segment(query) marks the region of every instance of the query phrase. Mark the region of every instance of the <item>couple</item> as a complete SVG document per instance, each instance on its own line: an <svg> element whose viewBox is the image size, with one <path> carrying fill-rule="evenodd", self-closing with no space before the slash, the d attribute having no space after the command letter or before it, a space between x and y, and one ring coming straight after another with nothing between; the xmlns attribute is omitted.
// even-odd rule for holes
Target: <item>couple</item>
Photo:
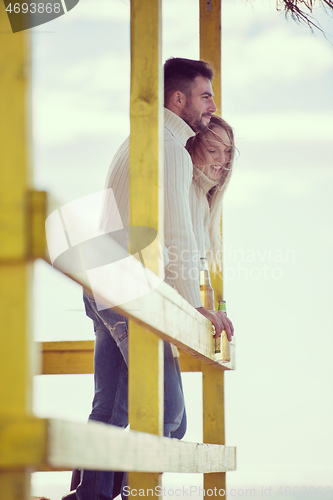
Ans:
<svg viewBox="0 0 333 500"><path fill-rule="evenodd" d="M218 337L224 329L230 341L233 334L233 325L222 311L209 311L203 307L199 285L199 257L209 256L210 263L216 270L221 268L221 245L220 220L222 196L231 174L235 148L232 128L223 120L212 113L216 111L211 83L213 78L213 71L207 62L176 58L170 58L164 66L164 232L166 252L165 265L165 281L178 291L190 304L213 323ZM96 303L91 295L85 292L84 301L87 315L93 320L95 335L95 395L89 420L125 427L128 423L128 321L112 309L98 311ZM186 416L179 364L176 349L164 341L164 436L181 439L186 432ZM125 484L124 474L118 472L82 470L79 482L74 471L72 485L76 490L64 496L62 500L111 500L119 493L121 484ZM129 227L129 139L126 139L115 155L108 174L105 188L112 188L124 227Z"/></svg>

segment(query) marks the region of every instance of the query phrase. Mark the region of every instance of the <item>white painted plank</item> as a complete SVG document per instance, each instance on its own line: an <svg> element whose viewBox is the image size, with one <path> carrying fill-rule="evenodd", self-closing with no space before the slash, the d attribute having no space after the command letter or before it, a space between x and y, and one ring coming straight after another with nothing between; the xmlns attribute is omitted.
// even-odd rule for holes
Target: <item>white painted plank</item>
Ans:
<svg viewBox="0 0 333 500"><path fill-rule="evenodd" d="M95 422L84 424L50 419L49 424L48 462L52 467L79 468L106 470L116 470L146 472L169 472L202 473L231 471L236 469L236 451L234 447L227 446L184 442L174 439L157 436L135 431L125 431L117 427Z"/></svg>
<svg viewBox="0 0 333 500"><path fill-rule="evenodd" d="M148 269L146 269L152 288L145 294L125 303L119 305L115 308L123 314L142 324L165 340L170 342L200 359L223 369L232 369L234 365L233 361L224 364L214 361L213 340L211 322L199 313L175 290L164 282ZM129 266L123 268L122 275L123 279L117 282L117 287L109 285L114 282L108 266L101 267L100 278L95 281L93 286L95 294L99 296L105 307L114 307L118 303L119 295L125 294L124 290L120 294L119 286L123 289L130 287L141 291L147 284L146 274L142 274L142 264L133 257ZM103 248L95 247L96 254L120 252L116 243L111 239L103 243ZM86 275L74 273L67 274L59 265L58 269L77 282L90 289L91 284ZM157 281L158 285L154 289L154 285Z"/></svg>

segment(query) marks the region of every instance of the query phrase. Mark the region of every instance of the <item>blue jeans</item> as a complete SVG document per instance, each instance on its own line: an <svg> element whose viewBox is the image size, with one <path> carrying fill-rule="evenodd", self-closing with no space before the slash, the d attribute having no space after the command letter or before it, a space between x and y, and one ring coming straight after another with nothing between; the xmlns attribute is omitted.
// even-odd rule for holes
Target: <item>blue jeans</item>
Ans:
<svg viewBox="0 0 333 500"><path fill-rule="evenodd" d="M94 357L94 369L95 391L92 407L92 411L89 417L89 421L97 421L122 427L126 427L128 423L128 322L126 318L118 314L112 309L98 311L95 302L91 296L85 293L83 297L87 315L93 320L96 339ZM186 430L186 417L182 385L178 358L173 357L170 344L164 341L164 436L181 439L184 435ZM81 475L81 481L76 493L79 500L111 500L114 480L114 471L102 471L82 470Z"/></svg>

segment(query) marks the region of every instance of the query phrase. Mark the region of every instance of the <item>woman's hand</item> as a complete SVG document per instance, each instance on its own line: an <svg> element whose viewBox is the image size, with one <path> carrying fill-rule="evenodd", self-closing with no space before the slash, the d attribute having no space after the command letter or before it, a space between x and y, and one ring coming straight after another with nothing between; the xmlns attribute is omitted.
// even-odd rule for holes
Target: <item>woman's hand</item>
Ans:
<svg viewBox="0 0 333 500"><path fill-rule="evenodd" d="M224 311L212 311L204 308L204 307L200 307L195 309L212 322L213 326L215 327L215 331L214 338L218 338L221 334L224 329L228 339L228 341L231 341L234 334L234 329L231 321L226 315Z"/></svg>

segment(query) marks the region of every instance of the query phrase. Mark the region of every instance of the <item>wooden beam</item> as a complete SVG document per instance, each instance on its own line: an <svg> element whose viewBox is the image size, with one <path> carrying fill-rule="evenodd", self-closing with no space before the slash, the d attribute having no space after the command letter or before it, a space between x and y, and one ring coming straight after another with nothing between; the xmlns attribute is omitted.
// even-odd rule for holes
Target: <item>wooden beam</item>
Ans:
<svg viewBox="0 0 333 500"><path fill-rule="evenodd" d="M183 350L179 350L179 361L182 372L202 372L202 361L196 357ZM227 363L223 363L219 362L214 365L218 368L222 366L225 369L231 370L235 368L235 345L232 341L230 344L230 352L231 352L230 356L231 360Z"/></svg>
<svg viewBox="0 0 333 500"><path fill-rule="evenodd" d="M208 62L212 65L214 72L213 89L214 95L214 99L217 109L216 113L221 116L222 112L222 99L221 95L222 73L221 34L221 0L199 0L200 6L200 22L199 26L200 38L200 58ZM218 301L223 300L223 282L222 273L211 273L211 282L214 290L215 308L218 309ZM221 221L221 232L222 230L222 219Z"/></svg>
<svg viewBox="0 0 333 500"><path fill-rule="evenodd" d="M93 373L94 369L94 341L60 341L56 342L41 342L42 366L41 374L82 374ZM202 369L201 360L185 351L180 350L180 356L179 360L182 372L200 372ZM231 361L228 363L216 363L217 367L223 367L223 369L234 369L235 347L234 343L231 343Z"/></svg>
<svg viewBox="0 0 333 500"><path fill-rule="evenodd" d="M213 364L221 369L232 369L233 364L225 365L214 361L212 329L211 322L199 313L171 287L163 281L159 281L158 286L140 297L115 308L120 313L139 323L165 340L173 343L179 348L208 363ZM96 282L94 289L104 303L106 307L112 307L117 304L118 286L122 286L121 282L115 287L109 287L110 279L106 267L103 274L103 279ZM133 285L141 279L140 275L142 270L141 262L133 261L132 274L128 278ZM91 284L81 275L73 273L69 274L65 272L67 276L89 289ZM146 269L151 282L159 278Z"/></svg>
<svg viewBox="0 0 333 500"><path fill-rule="evenodd" d="M61 342L42 342L42 374L79 374L94 373L94 341L65 341Z"/></svg>
<svg viewBox="0 0 333 500"><path fill-rule="evenodd" d="M163 435L163 411L164 407L163 388L163 341L157 336L134 322L130 321L129 328L130 341L129 344L129 421L132 429L158 435Z"/></svg>
<svg viewBox="0 0 333 500"><path fill-rule="evenodd" d="M162 276L164 271L164 264L160 254L159 240L163 245L164 211L163 186L164 182L163 165L163 87L161 55L161 0L131 0L131 82L130 107L130 226L145 226L157 230L158 237L145 253L145 265L157 275Z"/></svg>
<svg viewBox="0 0 333 500"><path fill-rule="evenodd" d="M30 173L28 165L27 126L26 106L27 102L30 76L29 37L26 33L12 33L4 4L0 3L0 24L1 40L0 63L0 93L2 97L0 102L0 154L2 165L0 172L0 318L7 333L1 336L0 361L0 379L11 383L0 383L1 415L22 415L31 410L32 372L32 359L30 354L31 317L29 312L31 291L31 266L27 261L27 236L26 215L27 191L30 180Z"/></svg>
<svg viewBox="0 0 333 500"><path fill-rule="evenodd" d="M199 28L200 36L200 58L211 63L215 74L213 84L213 90L215 95L214 99L217 109L217 114L221 115L221 33L221 0L200 0L200 24Z"/></svg>
<svg viewBox="0 0 333 500"><path fill-rule="evenodd" d="M215 363L214 359L212 329L211 323L193 308L187 301L149 269L143 270L141 262L132 259L130 268L125 264L121 270L123 278L117 282L117 287L110 287L109 283L114 279L107 266L94 269L94 281L90 275L89 282L85 275L77 273L69 273L67 269L58 262L53 267L88 289L93 288L94 294L99 296L100 300L106 307L114 307L117 311L152 331L166 341L174 343L176 346L203 361L214 364L222 369L232 369L233 363L226 365ZM100 254L102 260L105 253L114 254L119 254L119 247L115 241L111 239L94 242L94 248L89 249L96 255L97 262ZM137 298L119 305L119 297L127 288L138 290ZM50 263L49 258L45 255L46 262ZM147 292L140 295L142 288ZM119 264L120 268L124 262L120 260ZM147 276L150 285L147 285Z"/></svg>
<svg viewBox="0 0 333 500"><path fill-rule="evenodd" d="M47 209L48 195L46 191L30 190L27 194L27 218L28 240L28 246L27 251L29 259L43 258L46 252L47 247L45 229L45 222L47 214Z"/></svg>
<svg viewBox="0 0 333 500"><path fill-rule="evenodd" d="M31 467L40 470L63 470L77 468L161 473L162 472L217 472L235 470L235 448L216 445L192 443L132 430L128 431L115 426L94 422L86 424L55 419L26 418L0 419L0 467L2 471L21 470L25 467Z"/></svg>
<svg viewBox="0 0 333 500"><path fill-rule="evenodd" d="M131 82L130 107L130 227L143 226L154 229L157 235L153 243L144 250L144 265L158 276L163 276L164 266L159 240L163 243L164 212L163 205L163 123L161 45L161 15L162 11L161 0L131 0ZM163 435L163 380L164 376L163 363L163 341L144 326L129 320L129 420L133 429ZM129 472L128 483L131 489L150 489L155 492L155 486L161 486L161 474L147 474L143 476ZM143 260L143 252L139 257Z"/></svg>
<svg viewBox="0 0 333 500"><path fill-rule="evenodd" d="M201 372L201 361L197 358L184 351L179 350L179 359L180 367L182 372Z"/></svg>
<svg viewBox="0 0 333 500"><path fill-rule="evenodd" d="M21 500L30 499L30 474L23 470L21 471L18 470L14 471L8 471L6 472L0 471L0 485L1 497L5 500Z"/></svg>
<svg viewBox="0 0 333 500"><path fill-rule="evenodd" d="M48 425L47 420L39 419L32 417L0 417L0 470L10 470L22 468L26 466L37 466L47 462L47 439Z"/></svg>
<svg viewBox="0 0 333 500"><path fill-rule="evenodd" d="M82 340L80 341L47 341L41 343L43 353L44 352L69 352L73 353L78 352L94 352L94 341L88 341Z"/></svg>
<svg viewBox="0 0 333 500"><path fill-rule="evenodd" d="M22 32L13 34L3 2L0 2L0 31L1 35L0 70L0 156L1 160L0 179L0 320L5 332L1 337L0 354L0 398L1 402L0 417L0 486L1 498L8 500L24 500L30 498L30 473L23 467L17 465L23 452L27 461L33 461L36 454L41 452L41 446L36 451L29 446L30 442L40 445L31 427L24 425L19 428L17 436L13 434L13 430L7 422L32 414L32 377L36 360L33 352L31 320L32 274L31 254L32 228L29 224L29 206L28 191L31 185L31 171L29 163L30 153L30 70L30 33ZM12 459L15 463L15 470L8 470L7 465ZM16 447L11 446L12 441L16 441Z"/></svg>
<svg viewBox="0 0 333 500"><path fill-rule="evenodd" d="M181 472L190 473L217 472L235 470L236 463L235 454L235 448L215 445L182 442L177 440L135 431L125 431L117 427L99 423L91 422L87 424L76 423L57 420L49 420L49 435L48 460L51 466L94 469L151 472Z"/></svg>
<svg viewBox="0 0 333 500"><path fill-rule="evenodd" d="M222 111L221 92L221 68L222 64L221 45L221 0L200 0L200 58L205 60L211 63L215 73L213 87L217 109L217 114L221 115ZM203 430L204 442L212 442L221 444L225 444L225 433L224 392L224 373L215 369L215 367L202 363L203 381ZM224 471L217 474L204 474L204 491L208 491L215 488L226 491L226 475ZM218 301L223 299L223 280L222 273L212 273L211 280L214 291L215 307L217 309ZM234 368L234 343L231 346L231 362L225 365ZM206 492L205 499L210 499ZM223 226L221 217L221 232Z"/></svg>
<svg viewBox="0 0 333 500"><path fill-rule="evenodd" d="M208 443L214 442L221 445L225 445L225 419L224 396L224 372L217 370L213 366L202 363L203 383L203 442ZM218 490L222 489L226 492L226 475L224 471L213 474L210 473L204 474L204 488L205 492L216 487ZM210 496L206 493L207 498Z"/></svg>

